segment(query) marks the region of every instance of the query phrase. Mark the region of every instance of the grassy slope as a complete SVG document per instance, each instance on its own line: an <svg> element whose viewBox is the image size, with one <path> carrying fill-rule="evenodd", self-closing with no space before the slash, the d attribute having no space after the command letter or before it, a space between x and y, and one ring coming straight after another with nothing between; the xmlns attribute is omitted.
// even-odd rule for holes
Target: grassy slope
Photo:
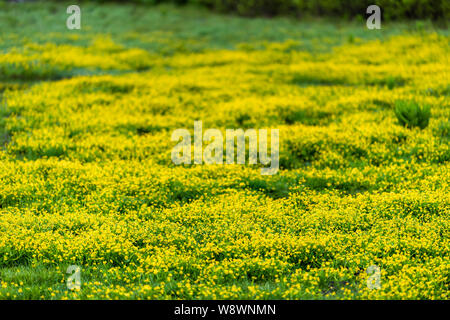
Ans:
<svg viewBox="0 0 450 320"><path fill-rule="evenodd" d="M363 22L344 23L325 21L298 22L286 19L249 19L216 15L190 8L83 5L83 30L66 31L64 6L53 4L2 5L0 46L5 52L0 58L3 118L0 127L5 144L1 162L0 271L0 297L5 298L324 298L445 298L448 293L448 181L441 178L448 176L448 32L439 30L436 36L430 25L420 34L408 24L385 25L383 31L367 31ZM170 162L170 133L174 128L191 127L199 117L206 127L228 128L251 127L280 127L282 140L280 159L284 170L274 177L261 177L256 167L222 167L174 168ZM397 125L391 109L394 100L411 98L433 106L431 126L423 132L407 130ZM70 263L82 265L83 290L77 294L66 291L64 271ZM383 290L367 291L365 268L374 263L382 268ZM415 31L389 41L392 35ZM367 42L379 38L384 43Z"/></svg>

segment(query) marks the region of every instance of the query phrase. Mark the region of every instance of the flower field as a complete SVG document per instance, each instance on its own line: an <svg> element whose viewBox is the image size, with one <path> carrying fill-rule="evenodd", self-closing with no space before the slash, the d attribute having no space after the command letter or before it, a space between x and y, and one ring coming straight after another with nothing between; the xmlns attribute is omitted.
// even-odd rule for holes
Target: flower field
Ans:
<svg viewBox="0 0 450 320"><path fill-rule="evenodd" d="M22 5L23 20L5 20L0 39L0 279L0 299L448 299L450 286L450 48L448 31L431 28L409 30L407 25L393 25L381 31L364 29L366 24L330 27L329 33L308 31L321 23L302 24L278 18L270 20L217 16L218 25L207 19L214 14L163 6L147 8L147 16L128 5L86 5L87 22L77 31L65 30L65 6L42 3L39 11L31 4L3 4L3 10L9 15ZM171 160L171 132L179 127L191 130L195 120L203 120L203 128L276 128L280 130L280 172L271 176L261 176L258 165L174 165ZM431 107L429 125L424 129L401 126L393 109L397 101L411 101ZM68 265L81 266L82 290L67 290ZM367 267L374 265L381 269L381 289L369 289ZM132 14L141 15L133 30L106 24L120 14L132 27ZM171 21L170 31L146 24L146 20ZM39 24L24 7L51 16ZM184 20L188 27L201 19L205 28L177 31ZM237 34L226 36L225 25Z"/></svg>

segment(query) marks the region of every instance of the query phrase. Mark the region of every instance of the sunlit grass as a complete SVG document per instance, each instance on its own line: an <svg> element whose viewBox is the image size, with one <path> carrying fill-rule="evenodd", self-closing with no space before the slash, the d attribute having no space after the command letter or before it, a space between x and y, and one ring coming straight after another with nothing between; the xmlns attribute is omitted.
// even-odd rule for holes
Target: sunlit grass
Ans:
<svg viewBox="0 0 450 320"><path fill-rule="evenodd" d="M132 5L83 5L83 30L74 32L65 29L65 9L62 4L2 4L0 46L4 52L0 57L0 144L0 299L178 299L448 299L449 265L449 162L449 58L448 33L426 25L419 34L406 23L386 25L381 32L366 30L363 22L297 21L286 19L250 19L217 15L189 7L136 7ZM280 128L280 172L273 176L261 176L258 167L248 165L174 166L171 160L171 132L179 127L191 130L194 122L200 118L205 128ZM395 102L404 100L431 107L429 123L423 130L401 126L395 114ZM82 290L71 292L65 286L67 266L74 264L82 267ZM369 290L366 285L368 266L380 266L382 290Z"/></svg>

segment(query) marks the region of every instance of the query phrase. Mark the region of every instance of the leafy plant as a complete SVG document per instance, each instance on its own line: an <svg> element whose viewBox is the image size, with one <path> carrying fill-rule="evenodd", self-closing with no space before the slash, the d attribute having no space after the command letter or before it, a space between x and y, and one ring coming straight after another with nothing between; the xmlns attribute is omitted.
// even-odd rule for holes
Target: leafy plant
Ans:
<svg viewBox="0 0 450 320"><path fill-rule="evenodd" d="M398 120L400 124L410 129L416 127L423 129L428 126L431 113L430 107L425 104L422 108L416 101L408 101L400 100L396 101L394 110Z"/></svg>

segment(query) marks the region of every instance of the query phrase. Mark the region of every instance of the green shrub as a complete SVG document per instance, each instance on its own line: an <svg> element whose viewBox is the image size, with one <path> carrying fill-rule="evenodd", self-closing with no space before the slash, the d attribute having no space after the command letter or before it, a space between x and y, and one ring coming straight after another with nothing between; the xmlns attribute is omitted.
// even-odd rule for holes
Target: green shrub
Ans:
<svg viewBox="0 0 450 320"><path fill-rule="evenodd" d="M189 3L208 7L221 12L235 12L241 15L250 16L287 14L298 16L313 15L348 17L365 17L366 13L366 9L369 5L376 4L382 9L384 20L406 19L410 18L415 19L423 19L442 20L444 21L450 17L450 6L447 0L362 0L358 1L338 0L133 0L129 2L149 4L168 3L185 4ZM93 0L99 2L104 2L108 0Z"/></svg>
<svg viewBox="0 0 450 320"><path fill-rule="evenodd" d="M406 101L400 100L395 102L395 114L400 124L408 128L420 127L418 128L423 129L428 126L431 113L430 106L425 106L421 107L419 104L414 101Z"/></svg>

